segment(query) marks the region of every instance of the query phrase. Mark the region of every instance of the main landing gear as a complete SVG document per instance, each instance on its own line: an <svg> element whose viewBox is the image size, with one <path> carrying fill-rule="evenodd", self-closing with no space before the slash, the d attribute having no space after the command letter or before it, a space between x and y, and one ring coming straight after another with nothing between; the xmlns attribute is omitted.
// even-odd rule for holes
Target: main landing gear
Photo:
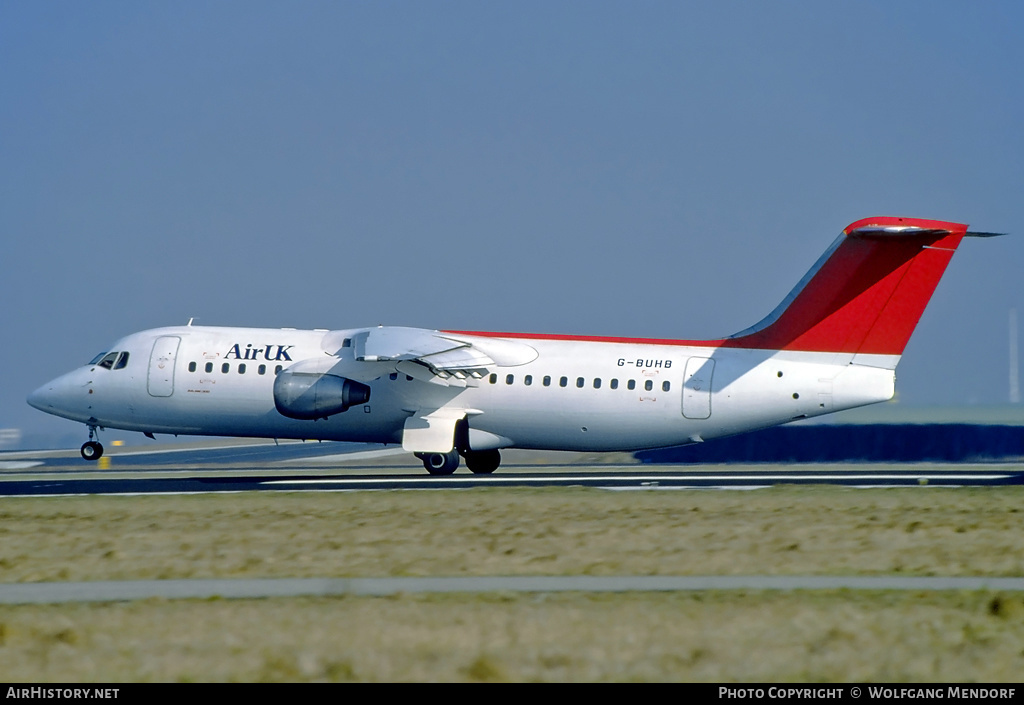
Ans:
<svg viewBox="0 0 1024 705"><path fill-rule="evenodd" d="M458 467L460 462L459 453L454 449L447 453L417 453L416 457L422 460L425 468L431 475L452 475Z"/></svg>
<svg viewBox="0 0 1024 705"><path fill-rule="evenodd" d="M80 451L82 458L88 461L94 461L99 459L103 454L103 445L97 440L92 440L98 436L96 425L89 425L89 441L82 445Z"/></svg>
<svg viewBox="0 0 1024 705"><path fill-rule="evenodd" d="M494 450L476 451L466 451L464 454L467 466L473 474L491 474L497 469L501 462L501 458L499 450L495 449Z"/></svg>
<svg viewBox="0 0 1024 705"><path fill-rule="evenodd" d="M439 476L453 474L460 464L459 452L454 449L447 453L415 453L416 457L422 461L429 474ZM501 459L499 450L473 451L466 450L462 454L465 458L467 467L473 474L492 474L500 464Z"/></svg>

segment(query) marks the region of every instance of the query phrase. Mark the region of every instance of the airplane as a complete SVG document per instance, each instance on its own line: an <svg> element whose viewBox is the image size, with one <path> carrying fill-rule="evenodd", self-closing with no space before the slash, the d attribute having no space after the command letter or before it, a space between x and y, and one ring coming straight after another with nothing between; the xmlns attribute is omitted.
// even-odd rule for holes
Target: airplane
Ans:
<svg viewBox="0 0 1024 705"><path fill-rule="evenodd" d="M41 411L85 423L90 439L80 448L83 459L96 461L103 453L97 431L110 428L153 433L396 443L420 459L431 475L450 475L463 459L471 473L492 474L501 464L500 450L511 448L580 451L631 451L696 443L892 399L895 392L895 370L911 334L963 236L993 236L953 222L885 216L862 219L848 226L778 307L758 324L720 340L685 340L437 330L392 326L323 330L183 326L158 328L126 336L86 364L37 388L26 401Z"/></svg>

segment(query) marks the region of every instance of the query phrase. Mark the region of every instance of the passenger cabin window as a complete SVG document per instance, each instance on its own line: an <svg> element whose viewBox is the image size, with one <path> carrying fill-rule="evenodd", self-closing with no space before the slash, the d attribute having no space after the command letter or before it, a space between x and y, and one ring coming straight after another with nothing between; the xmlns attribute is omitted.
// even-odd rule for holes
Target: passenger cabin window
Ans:
<svg viewBox="0 0 1024 705"><path fill-rule="evenodd" d="M246 370L246 364L241 362L238 366L238 373L241 374L245 374Z"/></svg>
<svg viewBox="0 0 1024 705"><path fill-rule="evenodd" d="M206 373L212 373L213 369L213 363L211 362L207 362L204 369Z"/></svg>
<svg viewBox="0 0 1024 705"><path fill-rule="evenodd" d="M550 386L551 382L551 377L549 376L544 376L543 381L543 386L547 387Z"/></svg>
<svg viewBox="0 0 1024 705"><path fill-rule="evenodd" d="M618 388L618 379L614 378L609 383L610 388L614 390Z"/></svg>
<svg viewBox="0 0 1024 705"><path fill-rule="evenodd" d="M577 388L581 388L585 385L585 381L583 377L578 377L576 381L576 384Z"/></svg>
<svg viewBox="0 0 1024 705"><path fill-rule="evenodd" d="M195 372L197 368L196 362L193 361L189 363L188 367L188 371L191 372Z"/></svg>
<svg viewBox="0 0 1024 705"><path fill-rule="evenodd" d="M257 371L259 375L265 375L266 371L266 366L265 364L261 364L260 366L259 364Z"/></svg>
<svg viewBox="0 0 1024 705"><path fill-rule="evenodd" d="M489 375L489 380L490 384L496 384L497 380L497 374L493 373Z"/></svg>
<svg viewBox="0 0 1024 705"><path fill-rule="evenodd" d="M593 383L593 387L596 389L600 389L602 384L602 382L600 378L595 378Z"/></svg>
<svg viewBox="0 0 1024 705"><path fill-rule="evenodd" d="M524 385L528 386L532 385L532 375L525 375L524 380Z"/></svg>
<svg viewBox="0 0 1024 705"><path fill-rule="evenodd" d="M662 390L666 392L670 391L670 382L668 381L664 381L662 385Z"/></svg>
<svg viewBox="0 0 1024 705"><path fill-rule="evenodd" d="M645 380L645 390L650 392L653 388L653 383L651 380L647 380L646 382Z"/></svg>
<svg viewBox="0 0 1024 705"><path fill-rule="evenodd" d="M635 380L632 380L632 379L628 381L627 386L628 390L634 390L636 386Z"/></svg>
<svg viewBox="0 0 1024 705"><path fill-rule="evenodd" d="M230 364L226 362L222 364L221 368L221 372L226 374L227 373L228 373L230 368Z"/></svg>
<svg viewBox="0 0 1024 705"><path fill-rule="evenodd" d="M568 379L564 376L561 376L559 382L559 386L563 388L567 386Z"/></svg>
<svg viewBox="0 0 1024 705"><path fill-rule="evenodd" d="M505 382L508 385L512 385L514 381L514 375L510 374L509 373L506 377Z"/></svg>
<svg viewBox="0 0 1024 705"><path fill-rule="evenodd" d="M275 365L275 370L274 374L277 375L281 372L283 368L281 365L277 365L276 367Z"/></svg>

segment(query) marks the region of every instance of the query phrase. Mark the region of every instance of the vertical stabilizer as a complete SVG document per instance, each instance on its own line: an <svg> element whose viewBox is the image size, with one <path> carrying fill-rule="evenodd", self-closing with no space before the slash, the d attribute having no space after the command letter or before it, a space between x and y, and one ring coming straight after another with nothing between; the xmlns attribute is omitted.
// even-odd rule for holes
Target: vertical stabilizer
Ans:
<svg viewBox="0 0 1024 705"><path fill-rule="evenodd" d="M895 217L875 217L857 221L849 226L777 309L760 323L725 340L723 347L808 351L893 356L893 365L901 354L962 238L967 234L967 225L949 222Z"/></svg>

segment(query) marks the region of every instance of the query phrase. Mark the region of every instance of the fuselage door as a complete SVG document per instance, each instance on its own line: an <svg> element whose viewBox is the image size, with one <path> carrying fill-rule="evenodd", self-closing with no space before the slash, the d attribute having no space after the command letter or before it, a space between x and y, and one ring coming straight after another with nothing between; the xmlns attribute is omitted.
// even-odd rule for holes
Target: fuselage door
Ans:
<svg viewBox="0 0 1024 705"><path fill-rule="evenodd" d="M682 400L682 413L684 417L691 419L708 419L711 414L711 392L712 378L715 362L712 358L692 357L687 360L685 371Z"/></svg>
<svg viewBox="0 0 1024 705"><path fill-rule="evenodd" d="M175 360L180 341L178 336L162 336L155 341L150 358L148 376L148 391L151 396L160 397L170 397L173 393Z"/></svg>

